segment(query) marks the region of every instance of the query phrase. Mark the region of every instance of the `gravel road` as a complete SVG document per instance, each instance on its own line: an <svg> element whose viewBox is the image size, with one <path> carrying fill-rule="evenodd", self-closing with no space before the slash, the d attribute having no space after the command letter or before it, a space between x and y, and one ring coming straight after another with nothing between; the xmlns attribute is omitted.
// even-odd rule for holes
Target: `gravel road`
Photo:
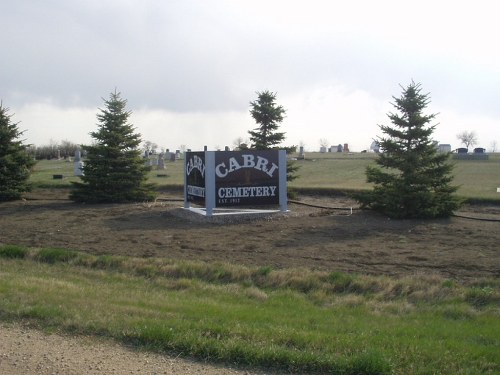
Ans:
<svg viewBox="0 0 500 375"><path fill-rule="evenodd" d="M118 375L135 374L146 374L150 375L169 374L246 375L264 375L264 372L253 372L237 370L226 367L221 367L158 354L144 352L125 347L111 341L89 337L75 337L56 334L48 334L14 325L0 324L0 375L93 375L114 374Z"/></svg>

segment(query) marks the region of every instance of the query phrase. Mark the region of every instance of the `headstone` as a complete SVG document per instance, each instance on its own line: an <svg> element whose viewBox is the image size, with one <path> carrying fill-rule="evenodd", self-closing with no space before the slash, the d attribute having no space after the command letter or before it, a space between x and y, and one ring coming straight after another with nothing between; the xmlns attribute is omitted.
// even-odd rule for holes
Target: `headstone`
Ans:
<svg viewBox="0 0 500 375"><path fill-rule="evenodd" d="M300 146L299 150L299 154L298 159L301 160L305 159L305 155L304 148L303 146Z"/></svg>
<svg viewBox="0 0 500 375"><path fill-rule="evenodd" d="M449 144L439 144L438 147L438 151L441 153L447 153L451 152L451 145Z"/></svg>
<svg viewBox="0 0 500 375"><path fill-rule="evenodd" d="M162 153L160 153L158 159L157 169L160 170L166 169L165 168L164 157L164 154Z"/></svg>
<svg viewBox="0 0 500 375"><path fill-rule="evenodd" d="M378 153L380 152L380 144L379 142L374 140L371 145L370 148L373 152Z"/></svg>
<svg viewBox="0 0 500 375"><path fill-rule="evenodd" d="M84 174L83 170L84 164L84 162L80 160L81 161L75 162L74 163L74 176L83 176Z"/></svg>
<svg viewBox="0 0 500 375"><path fill-rule="evenodd" d="M80 150L78 150L75 152L74 163L74 176L82 176L84 175L83 170L84 163L81 159L81 154Z"/></svg>

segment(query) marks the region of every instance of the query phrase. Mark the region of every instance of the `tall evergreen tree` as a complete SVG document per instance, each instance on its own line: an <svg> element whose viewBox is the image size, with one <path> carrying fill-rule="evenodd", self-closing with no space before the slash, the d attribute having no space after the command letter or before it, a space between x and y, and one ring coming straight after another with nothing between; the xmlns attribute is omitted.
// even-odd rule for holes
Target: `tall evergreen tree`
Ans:
<svg viewBox="0 0 500 375"><path fill-rule="evenodd" d="M81 182L75 182L70 196L74 201L91 203L112 202L128 202L148 200L154 199L155 195L153 185L147 183L147 172L151 169L145 165L139 149L141 142L140 135L134 132L134 127L127 122L131 112L125 110L127 100L121 99L120 93L110 93L110 99L105 101L105 109L101 109L97 116L99 124L97 131L90 133L95 141L93 145L81 147L86 155Z"/></svg>
<svg viewBox="0 0 500 375"><path fill-rule="evenodd" d="M259 150L269 149L275 147L281 143L285 137L284 133L278 131L280 123L283 121L286 111L282 106L276 104L276 94L269 91L265 91L263 92L257 92L258 99L250 103L251 107L250 112L252 116L258 125L256 129L249 131L252 148Z"/></svg>
<svg viewBox="0 0 500 375"><path fill-rule="evenodd" d="M392 97L396 102L392 104L398 112L387 115L395 127L380 125L379 127L386 136L379 139L380 146L383 151L376 160L377 166L369 166L366 171L367 181L375 185L373 191L358 195L358 199L363 207L376 210L395 218L421 218L444 217L450 216L455 209L459 207L459 199L453 194L458 188L450 185L453 178L451 174L453 167L449 160L449 154L437 152L436 143L430 138L436 126L427 126L435 118L436 114L426 115L422 112L429 103L429 94L421 94L421 85L413 82L404 89L400 98Z"/></svg>
<svg viewBox="0 0 500 375"><path fill-rule="evenodd" d="M29 180L31 169L35 163L33 159L28 153L28 145L24 145L19 138L23 133L19 131L17 123L11 123L11 117L8 113L9 109L4 107L0 101L0 201L7 201L21 198L22 193L30 190Z"/></svg>

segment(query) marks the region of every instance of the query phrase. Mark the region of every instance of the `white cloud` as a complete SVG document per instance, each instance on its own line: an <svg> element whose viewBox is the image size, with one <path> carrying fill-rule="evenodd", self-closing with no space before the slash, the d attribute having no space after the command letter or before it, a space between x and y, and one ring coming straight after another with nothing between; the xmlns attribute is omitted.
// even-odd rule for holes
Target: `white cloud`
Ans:
<svg viewBox="0 0 500 375"><path fill-rule="evenodd" d="M48 145L51 141L58 142L65 140L80 144L89 143L91 138L89 132L96 130L96 118L97 110L78 107L61 108L48 102L42 102L40 103L30 103L10 113L13 114L12 120L19 123L18 128L24 132L23 137L28 144L43 145Z"/></svg>
<svg viewBox="0 0 500 375"><path fill-rule="evenodd" d="M291 144L305 143L306 149L310 151L317 151L319 147L319 139L327 139L333 145L348 143L351 150L360 151L369 147L372 140L378 133L377 120L383 120L386 103L381 101L364 91L357 89L351 89L341 86L330 86L326 87L316 87L309 91L303 91L293 96L283 98L284 106L288 109L286 118L283 124L283 128L287 133L287 141Z"/></svg>

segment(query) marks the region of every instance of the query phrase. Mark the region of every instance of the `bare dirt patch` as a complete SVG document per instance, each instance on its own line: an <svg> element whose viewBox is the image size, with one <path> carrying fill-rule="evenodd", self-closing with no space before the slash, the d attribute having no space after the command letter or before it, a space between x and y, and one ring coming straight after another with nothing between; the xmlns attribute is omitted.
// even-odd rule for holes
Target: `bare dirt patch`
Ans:
<svg viewBox="0 0 500 375"><path fill-rule="evenodd" d="M155 203L87 205L68 201L65 191L39 191L27 196L25 200L0 204L0 243L42 247L57 247L83 251L94 254L124 255L138 257L163 257L175 259L228 262L253 266L269 266L276 269L295 267L381 275L436 274L460 280L500 275L500 206L467 206L459 214L463 216L494 220L482 221L461 217L433 220L392 220L372 212L354 210L352 215L347 211L313 207L290 203L290 213L256 218L228 218L216 220L201 217L181 209L182 202L173 200L178 197L165 195ZM300 202L326 207L356 207L355 202L340 198L301 197Z"/></svg>

